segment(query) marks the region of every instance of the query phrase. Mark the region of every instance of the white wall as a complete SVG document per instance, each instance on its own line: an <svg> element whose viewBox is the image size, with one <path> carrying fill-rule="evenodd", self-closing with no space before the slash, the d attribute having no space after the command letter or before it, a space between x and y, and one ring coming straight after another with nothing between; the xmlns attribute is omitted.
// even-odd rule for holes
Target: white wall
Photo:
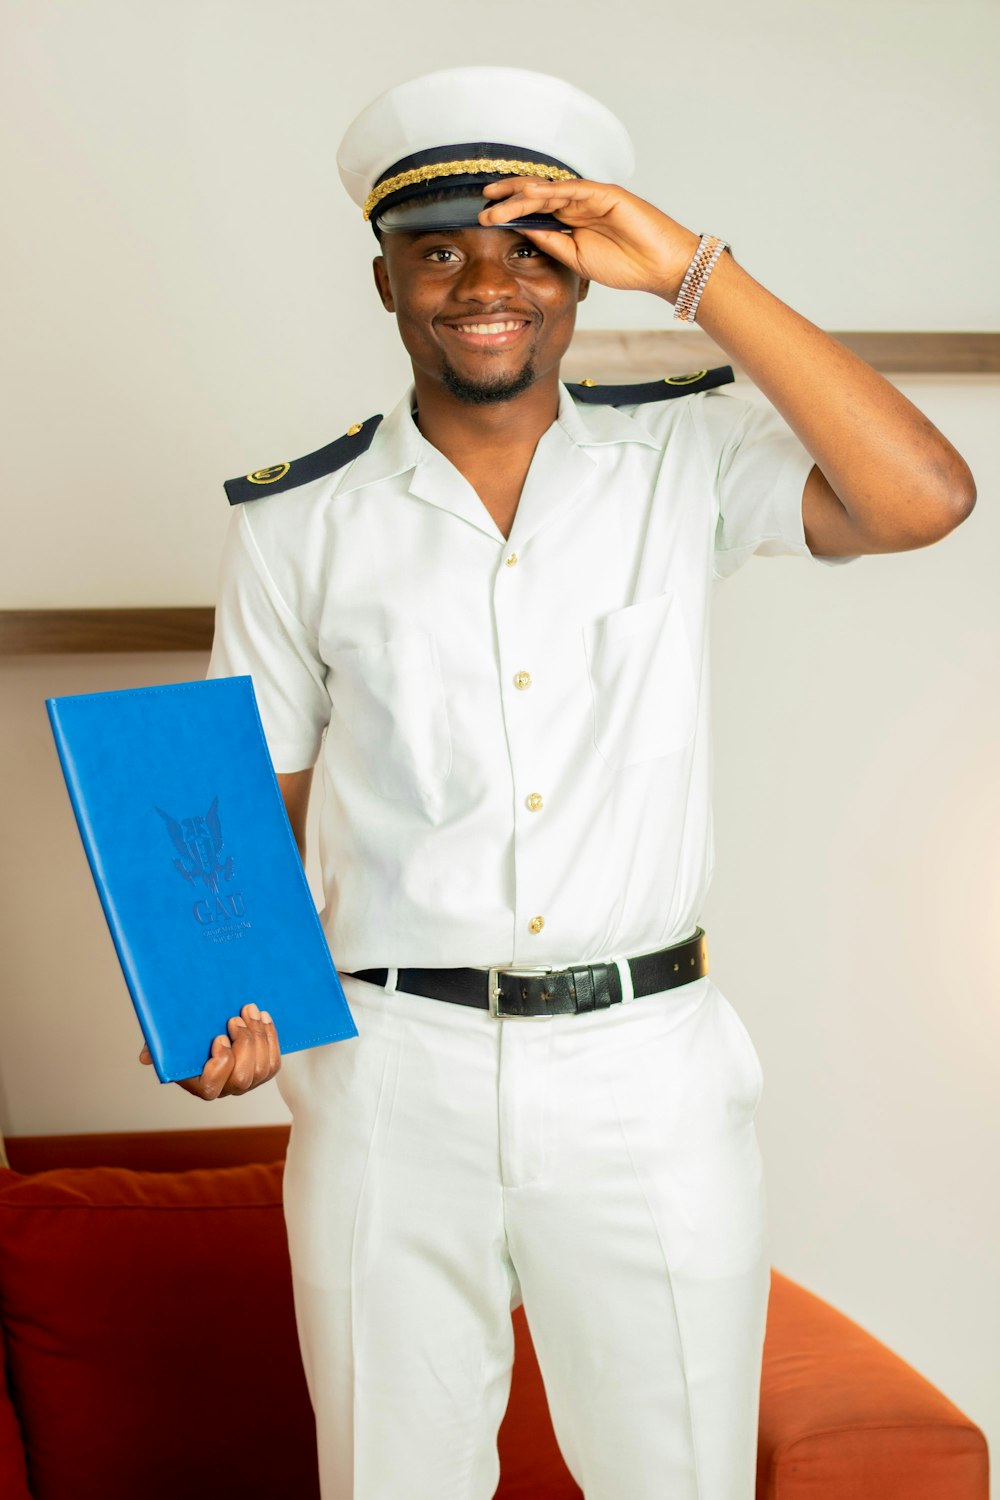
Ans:
<svg viewBox="0 0 1000 1500"><path fill-rule="evenodd" d="M376 301L369 265L377 243L339 183L333 158L345 125L377 90L432 67L485 59L563 73L620 112L638 146L634 187L688 227L724 235L750 274L825 329L979 329L997 326L996 278L987 271L999 236L995 63L1000 11L990 0L769 0L719 0L705 8L670 0L633 0L613 10L596 0L507 0L500 12L482 0L437 0L433 8L346 4L341 0L5 0L7 38L0 52L0 106L8 116L5 197L15 228L0 251L0 287L10 290L10 349L2 397L15 436L1 452L8 546L0 552L0 598L7 607L202 603L211 597L226 512L222 479L318 447L396 399L407 370L392 320ZM669 326L672 309L656 297L595 289L581 311L581 327Z"/></svg>
<svg viewBox="0 0 1000 1500"><path fill-rule="evenodd" d="M611 11L591 0L508 0L502 11L466 0L380 11L300 0L184 0L171 4L8 2L0 94L10 119L5 161L16 215L0 279L12 302L7 353L0 607L209 603L226 516L221 478L316 446L396 399L407 372L393 330L369 287L374 240L337 183L333 155L343 126L375 90L430 67L486 58L561 73L603 97L631 126L641 164L633 186L685 224L731 238L745 267L783 300L826 328L995 329L998 222L995 63L1000 7L963 0L684 5L648 0ZM937 547L830 569L793 559L756 559L718 591L715 619L717 873L705 917L715 978L747 1019L768 1076L758 1121L771 1199L773 1263L843 1308L911 1361L1000 1442L997 1159L1000 1140L997 918L1000 913L997 663L997 380L915 378L897 382L963 452L978 481L973 517ZM0 663L5 854L0 871L0 942L4 965L0 1125L18 1134L262 1122L285 1118L275 1087L206 1107L137 1065L139 1038L63 791L44 716L44 696L199 677L206 661L193 655L18 658ZM582 309L584 327L668 326L667 304L597 289Z"/></svg>

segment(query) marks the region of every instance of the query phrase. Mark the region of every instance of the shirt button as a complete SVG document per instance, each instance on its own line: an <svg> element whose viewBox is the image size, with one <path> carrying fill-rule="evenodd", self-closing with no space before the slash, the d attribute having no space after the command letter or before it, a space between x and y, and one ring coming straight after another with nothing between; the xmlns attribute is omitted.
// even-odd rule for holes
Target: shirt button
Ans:
<svg viewBox="0 0 1000 1500"><path fill-rule="evenodd" d="M518 563L518 557L516 553L511 553L505 560L506 566L511 567Z"/></svg>
<svg viewBox="0 0 1000 1500"><path fill-rule="evenodd" d="M530 674L526 671L521 671L516 673L513 679L515 687L519 689L525 689L530 686L532 680Z"/></svg>
<svg viewBox="0 0 1000 1500"><path fill-rule="evenodd" d="M534 812L542 809L543 805L543 799L540 794L532 793L526 799L526 805L528 809Z"/></svg>
<svg viewBox="0 0 1000 1500"><path fill-rule="evenodd" d="M541 931L544 925L544 917L539 915L532 918L528 924L530 931L537 934Z"/></svg>

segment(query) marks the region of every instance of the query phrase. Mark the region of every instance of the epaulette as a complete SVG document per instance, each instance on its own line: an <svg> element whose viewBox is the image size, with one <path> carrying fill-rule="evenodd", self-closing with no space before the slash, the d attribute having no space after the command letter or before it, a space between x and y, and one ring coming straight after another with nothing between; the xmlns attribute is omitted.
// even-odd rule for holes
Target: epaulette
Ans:
<svg viewBox="0 0 1000 1500"><path fill-rule="evenodd" d="M321 449L290 462L281 462L226 481L224 486L230 505L236 505L270 494L294 488L335 472L367 450L383 417L377 413L363 422L353 424L346 433Z"/></svg>
<svg viewBox="0 0 1000 1500"><path fill-rule="evenodd" d="M574 400L586 404L602 404L621 406L670 399L710 389L733 382L735 378L733 368L728 365L681 375L664 377L657 381L617 385L602 385L591 379L566 385Z"/></svg>

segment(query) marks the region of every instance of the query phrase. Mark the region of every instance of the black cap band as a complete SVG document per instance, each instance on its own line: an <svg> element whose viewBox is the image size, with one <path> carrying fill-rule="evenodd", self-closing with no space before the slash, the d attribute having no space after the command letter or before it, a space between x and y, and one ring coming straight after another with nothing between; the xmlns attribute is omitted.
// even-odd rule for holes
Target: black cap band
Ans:
<svg viewBox="0 0 1000 1500"><path fill-rule="evenodd" d="M488 203L473 191L487 183L515 176L529 176L555 181L577 178L580 174L560 160L522 147L496 142L471 142L425 150L401 159L381 174L366 202L365 212L377 230L468 227L478 225L478 214ZM422 199L440 209L442 202L453 202L455 207L442 224L440 214L433 215L429 224L421 223L418 209ZM566 228L550 215L525 216L524 227ZM406 215L395 212L405 205L414 205Z"/></svg>

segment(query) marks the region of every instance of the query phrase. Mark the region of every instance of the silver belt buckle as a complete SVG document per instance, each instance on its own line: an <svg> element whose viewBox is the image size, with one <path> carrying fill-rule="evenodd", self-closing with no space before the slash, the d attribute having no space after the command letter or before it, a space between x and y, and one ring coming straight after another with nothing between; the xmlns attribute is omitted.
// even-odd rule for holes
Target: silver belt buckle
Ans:
<svg viewBox="0 0 1000 1500"><path fill-rule="evenodd" d="M553 1019L552 1013L535 1015L521 1015L505 1012L498 1009L499 992L498 985L498 977L501 973L515 977L535 975L554 972L553 966L538 966L534 967L504 968L497 967L490 968L488 972L489 1000L489 1015L499 1018L529 1021L545 1021Z"/></svg>

